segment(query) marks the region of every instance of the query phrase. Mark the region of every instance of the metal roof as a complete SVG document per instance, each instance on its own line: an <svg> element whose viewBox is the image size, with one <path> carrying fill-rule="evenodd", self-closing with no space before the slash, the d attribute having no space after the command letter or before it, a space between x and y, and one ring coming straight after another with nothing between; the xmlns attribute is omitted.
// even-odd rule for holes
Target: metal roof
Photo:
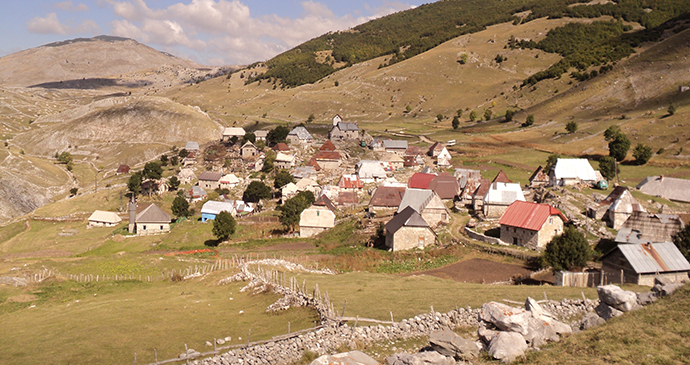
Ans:
<svg viewBox="0 0 690 365"><path fill-rule="evenodd" d="M666 177L664 176L651 176L644 179L636 188L646 194L663 197L672 200L684 202L690 202L690 180Z"/></svg>
<svg viewBox="0 0 690 365"><path fill-rule="evenodd" d="M223 179L223 174L220 172L207 171L203 171L199 176L198 180L209 181L219 181L222 177Z"/></svg>
<svg viewBox="0 0 690 365"><path fill-rule="evenodd" d="M155 204L151 204L148 206L144 207L142 211L137 213L135 220L136 220L136 223L170 223L171 219L170 215L165 212Z"/></svg>
<svg viewBox="0 0 690 365"><path fill-rule="evenodd" d="M306 128L302 126L297 126L299 127L295 127L292 131L290 131L288 135L296 136L301 140L309 140L313 139L313 138Z"/></svg>
<svg viewBox="0 0 690 365"><path fill-rule="evenodd" d="M636 272L640 274L646 273L684 271L690 271L690 264L685 258L674 244L669 242L661 243L629 244L618 244L617 248L621 251Z"/></svg>
<svg viewBox="0 0 690 365"><path fill-rule="evenodd" d="M437 193L441 199L452 199L458 195L459 186L456 178L447 174L443 173L434 177L430 183L429 188Z"/></svg>
<svg viewBox="0 0 690 365"><path fill-rule="evenodd" d="M339 122L336 127L342 131L359 131L357 124L349 122Z"/></svg>
<svg viewBox="0 0 690 365"><path fill-rule="evenodd" d="M234 202L207 201L201 208L201 214L212 214L216 215L223 211L228 211L226 212L232 213L234 209Z"/></svg>
<svg viewBox="0 0 690 365"><path fill-rule="evenodd" d="M342 156L338 152L334 151L319 150L314 156L314 157L317 161L319 160L336 161L340 160Z"/></svg>
<svg viewBox="0 0 690 365"><path fill-rule="evenodd" d="M385 186L378 186L373 194L369 204L370 206L379 207L397 208L400 204L406 188L405 187Z"/></svg>
<svg viewBox="0 0 690 365"><path fill-rule="evenodd" d="M239 127L226 127L223 132L223 136L235 136L240 137L244 136L246 132L243 128Z"/></svg>
<svg viewBox="0 0 690 365"><path fill-rule="evenodd" d="M295 159L295 157L291 155L286 154L279 152L278 152L276 156L275 161L289 162L293 162Z"/></svg>
<svg viewBox="0 0 690 365"><path fill-rule="evenodd" d="M364 184L363 183L360 179L358 175L354 174L343 174L338 184L339 188L348 188L359 189L363 188Z"/></svg>
<svg viewBox="0 0 690 365"><path fill-rule="evenodd" d="M361 179L382 178L386 178L386 173L379 161L366 160L362 160L356 163L356 169L357 173Z"/></svg>
<svg viewBox="0 0 690 365"><path fill-rule="evenodd" d="M426 207L431 200L435 194L432 190L408 188L405 192L402 199L398 209L396 213L401 213L407 206L412 207L415 211L420 212Z"/></svg>
<svg viewBox="0 0 690 365"><path fill-rule="evenodd" d="M384 148L389 149L407 149L408 147L408 142L405 140L394 140L386 139L388 140L383 140L383 144Z"/></svg>
<svg viewBox="0 0 690 365"><path fill-rule="evenodd" d="M226 175L221 178L220 183L227 184L237 184L240 182L238 177L235 175L231 173Z"/></svg>
<svg viewBox="0 0 690 365"><path fill-rule="evenodd" d="M554 215L559 215L564 222L568 221L566 217L557 209L546 204L542 204L520 201L514 201L507 209L500 219L498 224L508 226L521 228L536 231L540 230L548 218Z"/></svg>
<svg viewBox="0 0 690 365"><path fill-rule="evenodd" d="M319 149L321 151L335 151L336 147L335 146L331 140L327 140Z"/></svg>
<svg viewBox="0 0 690 365"><path fill-rule="evenodd" d="M405 227L423 227L430 228L429 224L424 220L422 216L411 207L406 207L403 211L393 217L385 226L387 231L393 233L397 232L400 228Z"/></svg>
<svg viewBox="0 0 690 365"><path fill-rule="evenodd" d="M95 210L92 214L88 219L88 221L100 222L113 223L118 223L122 221L118 214L114 212Z"/></svg>
<svg viewBox="0 0 690 365"><path fill-rule="evenodd" d="M554 169L554 172L556 179L575 179L577 178L584 181L596 181L596 176L594 170L587 159L557 159Z"/></svg>
<svg viewBox="0 0 690 365"><path fill-rule="evenodd" d="M484 202L510 204L517 200L521 201L525 201L525 199L521 188L519 184L515 183L511 183L493 182L490 186L487 192L484 197Z"/></svg>
<svg viewBox="0 0 690 365"><path fill-rule="evenodd" d="M187 142L185 146L185 149L189 151L190 150L199 150L200 147L199 146L198 142L193 142L189 141L191 142Z"/></svg>
<svg viewBox="0 0 690 365"><path fill-rule="evenodd" d="M429 189L430 183L437 175L433 174L421 173L414 173L408 181L408 186L411 188L425 189Z"/></svg>

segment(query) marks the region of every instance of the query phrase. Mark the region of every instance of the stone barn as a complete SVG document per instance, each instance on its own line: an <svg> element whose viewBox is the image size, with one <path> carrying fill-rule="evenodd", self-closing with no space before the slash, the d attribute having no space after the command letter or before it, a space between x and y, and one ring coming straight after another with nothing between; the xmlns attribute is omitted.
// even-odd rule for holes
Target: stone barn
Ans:
<svg viewBox="0 0 690 365"><path fill-rule="evenodd" d="M669 242L660 243L620 244L602 257L602 272L604 284L615 283L621 284L626 283L648 286L653 286L655 277L660 276L675 282L680 282L688 280L688 273L690 269L690 264L673 243Z"/></svg>
<svg viewBox="0 0 690 365"><path fill-rule="evenodd" d="M527 247L534 250L541 250L545 248L547 243L551 241L554 236L563 233L564 225L568 220L560 211L555 208L545 204L540 204L521 201L515 201L508 208L499 221L500 227L500 237L501 241L511 244Z"/></svg>
<svg viewBox="0 0 690 365"><path fill-rule="evenodd" d="M423 249L423 248L436 242L436 235L427 222L412 207L408 207L392 218L385 226L386 232L386 246L395 251L407 250L415 248Z"/></svg>
<svg viewBox="0 0 690 365"><path fill-rule="evenodd" d="M336 207L326 195L322 195L313 205L303 211L300 215L300 220L299 225L300 229L299 233L300 237L311 237L331 228L335 227Z"/></svg>

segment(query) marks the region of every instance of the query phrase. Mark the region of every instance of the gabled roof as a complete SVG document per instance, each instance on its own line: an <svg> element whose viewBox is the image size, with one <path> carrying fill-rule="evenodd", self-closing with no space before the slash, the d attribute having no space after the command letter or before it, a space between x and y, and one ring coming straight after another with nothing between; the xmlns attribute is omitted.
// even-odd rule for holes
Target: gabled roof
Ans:
<svg viewBox="0 0 690 365"><path fill-rule="evenodd" d="M405 187L385 186L378 186L373 194L369 204L370 206L379 207L397 208L401 202L406 189Z"/></svg>
<svg viewBox="0 0 690 365"><path fill-rule="evenodd" d="M690 180L660 176L651 176L644 179L636 188L646 194L665 198L671 200L685 202L690 202Z"/></svg>
<svg viewBox="0 0 690 365"><path fill-rule="evenodd" d="M398 154L390 152L386 153L383 153L380 159L381 161L391 163L402 163L404 162L403 158L398 155Z"/></svg>
<svg viewBox="0 0 690 365"><path fill-rule="evenodd" d="M283 152L278 152L276 156L275 161L287 162L291 162L294 161L295 157L295 156L282 153Z"/></svg>
<svg viewBox="0 0 690 365"><path fill-rule="evenodd" d="M339 180L338 187L343 188L358 189L362 189L364 185L362 181L360 179L358 175L354 174L345 174L347 175L342 175L341 179Z"/></svg>
<svg viewBox="0 0 690 365"><path fill-rule="evenodd" d="M304 177L295 183L296 185L299 189L305 189L308 187L320 186L319 185L316 181L307 177Z"/></svg>
<svg viewBox="0 0 690 365"><path fill-rule="evenodd" d="M405 149L405 151L408 147L408 142L405 140L393 140L387 139L382 141L385 149Z"/></svg>
<svg viewBox="0 0 690 365"><path fill-rule="evenodd" d="M339 122L336 127L342 131L359 131L357 124L349 122Z"/></svg>
<svg viewBox="0 0 690 365"><path fill-rule="evenodd" d="M297 126L291 131L290 131L288 135L296 136L301 140L309 140L314 139L304 126Z"/></svg>
<svg viewBox="0 0 690 365"><path fill-rule="evenodd" d="M429 189L430 189L437 193L441 199L452 199L458 195L459 187L458 182L455 177L451 176L448 174L443 173L433 178L429 185Z"/></svg>
<svg viewBox="0 0 690 365"><path fill-rule="evenodd" d="M507 176L503 170L501 169L496 176L492 181L492 183L498 182L507 183L512 183L512 181L511 180L507 178Z"/></svg>
<svg viewBox="0 0 690 365"><path fill-rule="evenodd" d="M403 165L404 167L408 167L417 166L419 165L416 159L418 157L414 156L411 156L407 155L409 156L404 156Z"/></svg>
<svg viewBox="0 0 690 365"><path fill-rule="evenodd" d="M475 198L483 199L489 190L491 186L491 182L487 179L480 179L479 184L479 185L473 193L472 195L474 199Z"/></svg>
<svg viewBox="0 0 690 365"><path fill-rule="evenodd" d="M256 138L266 138L269 132L270 131L264 130L258 130L253 132Z"/></svg>
<svg viewBox="0 0 690 365"><path fill-rule="evenodd" d="M394 216L385 226L387 231L391 233L397 232L400 228L405 227L417 227L430 228L429 224L427 223L419 213L412 208L408 206L399 213Z"/></svg>
<svg viewBox="0 0 690 365"><path fill-rule="evenodd" d="M207 196L207 192L201 187L197 185L194 185L190 190L190 192L192 196L192 198L197 197L202 197Z"/></svg>
<svg viewBox="0 0 690 365"><path fill-rule="evenodd" d="M238 184L239 182L239 178L235 175L231 173L231 174L224 175L220 180L220 183L227 184Z"/></svg>
<svg viewBox="0 0 690 365"><path fill-rule="evenodd" d="M554 215L558 215L565 222L569 221L559 210L549 205L520 201L514 201L507 209L499 221L499 224L508 226L521 228L536 231L540 230L548 218Z"/></svg>
<svg viewBox="0 0 690 365"><path fill-rule="evenodd" d="M411 188L425 189L429 189L430 182L438 175L433 174L421 173L414 173L408 181L408 186Z"/></svg>
<svg viewBox="0 0 690 365"><path fill-rule="evenodd" d="M605 200L610 202L610 207L607 209L614 212L628 213L637 212L635 211L647 212L644 208L632 195L626 187L618 186L614 190Z"/></svg>
<svg viewBox="0 0 690 365"><path fill-rule="evenodd" d="M404 194L398 209L397 212L398 213L402 212L407 206L411 207L418 212L422 212L436 194L432 190L422 189L407 188Z"/></svg>
<svg viewBox="0 0 690 365"><path fill-rule="evenodd" d="M201 211L202 214L212 214L216 215L223 211L231 213L235 210L233 201L227 202L213 201L209 200L202 206Z"/></svg>
<svg viewBox="0 0 690 365"><path fill-rule="evenodd" d="M516 200L525 201L520 184L515 183L507 183L495 182L490 184L489 190L484 197L484 203L510 204Z"/></svg>
<svg viewBox="0 0 690 365"><path fill-rule="evenodd" d="M234 137L232 136L240 137L244 136L246 132L243 128L239 127L225 127L223 131L223 136L225 136Z"/></svg>
<svg viewBox="0 0 690 365"><path fill-rule="evenodd" d="M528 181L533 182L531 181L544 182L548 182L549 178L547 174L544 170L542 166L540 165L529 178Z"/></svg>
<svg viewBox="0 0 690 365"><path fill-rule="evenodd" d="M662 243L628 244L618 244L616 248L603 256L601 261L604 261L610 254L616 250L620 250L637 274L653 273L676 272L690 271L690 264L685 258L674 244L670 242L664 242Z"/></svg>
<svg viewBox="0 0 690 365"><path fill-rule="evenodd" d="M615 239L616 242L627 243L669 242L672 241L674 235L685 227L683 220L678 215L664 214L654 214L641 211L636 211L624 222Z"/></svg>
<svg viewBox="0 0 690 365"><path fill-rule="evenodd" d="M307 166L313 167L315 171L320 171L321 169L321 168L316 160L316 159L317 158L313 157L307 162Z"/></svg>
<svg viewBox="0 0 690 365"><path fill-rule="evenodd" d="M417 146L408 146L408 147L405 152L405 155L410 156L414 156L423 154L421 147Z"/></svg>
<svg viewBox="0 0 690 365"><path fill-rule="evenodd" d="M335 151L336 148L332 141L329 139L318 149L321 151Z"/></svg>
<svg viewBox="0 0 690 365"><path fill-rule="evenodd" d="M185 146L185 149L189 151L192 150L199 150L200 147L199 146L198 142L189 141L191 142L187 142Z"/></svg>
<svg viewBox="0 0 690 365"><path fill-rule="evenodd" d="M338 205L350 205L359 203L359 199L356 191L339 191L336 201Z"/></svg>
<svg viewBox="0 0 690 365"><path fill-rule="evenodd" d="M386 178L386 173L379 161L366 160L362 160L356 163L356 169L357 173L361 179L380 178Z"/></svg>
<svg viewBox="0 0 690 365"><path fill-rule="evenodd" d="M435 142L433 145L432 144L428 150L429 155L430 153L431 155L433 151L441 151L444 147L442 143L440 142Z"/></svg>
<svg viewBox="0 0 690 365"><path fill-rule="evenodd" d="M282 142L281 142L279 143L278 143L274 146L271 148L275 151L290 151L290 149L288 145Z"/></svg>
<svg viewBox="0 0 690 365"><path fill-rule="evenodd" d="M199 175L199 180L202 181L219 181L223 176L222 172L204 171Z"/></svg>
<svg viewBox="0 0 690 365"><path fill-rule="evenodd" d="M92 214L88 219L88 221L101 222L111 223L116 224L122 221L122 220L117 213L113 212L99 210L95 210Z"/></svg>
<svg viewBox="0 0 690 365"><path fill-rule="evenodd" d="M317 161L319 160L336 161L341 159L341 154L335 151L322 151L324 150L317 152L314 157Z"/></svg>
<svg viewBox="0 0 690 365"><path fill-rule="evenodd" d="M170 223L171 219L171 216L165 212L155 204L151 204L146 206L139 212L137 212L135 219L136 223Z"/></svg>
<svg viewBox="0 0 690 365"><path fill-rule="evenodd" d="M319 206L323 206L334 212L337 210L337 209L333 203L328 196L324 195L321 195L314 203L313 205Z"/></svg>
<svg viewBox="0 0 690 365"><path fill-rule="evenodd" d="M129 166L125 164L122 164L118 166L117 173L129 173L130 169L130 167Z"/></svg>
<svg viewBox="0 0 690 365"><path fill-rule="evenodd" d="M585 181L596 181L596 175L594 170L587 159L565 159L559 158L553 168L554 175L556 179L579 179Z"/></svg>
<svg viewBox="0 0 690 365"><path fill-rule="evenodd" d="M255 149L259 149L250 141L248 141L243 145L240 147L243 149L246 147L251 147Z"/></svg>

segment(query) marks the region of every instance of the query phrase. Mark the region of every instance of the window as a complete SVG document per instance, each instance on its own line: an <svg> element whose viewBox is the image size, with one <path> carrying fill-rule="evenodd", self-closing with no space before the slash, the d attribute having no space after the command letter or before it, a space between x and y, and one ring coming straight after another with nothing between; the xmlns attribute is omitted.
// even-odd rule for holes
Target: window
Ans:
<svg viewBox="0 0 690 365"><path fill-rule="evenodd" d="M420 247L420 248L424 247L425 239L425 237L423 236L419 236L418 241L418 247Z"/></svg>
<svg viewBox="0 0 690 365"><path fill-rule="evenodd" d="M549 224L553 224L553 219L551 216L549 219Z"/></svg>
<svg viewBox="0 0 690 365"><path fill-rule="evenodd" d="M142 228L142 230L146 230L146 225L143 225Z"/></svg>
<svg viewBox="0 0 690 365"><path fill-rule="evenodd" d="M317 217L320 216L320 211L317 210Z"/></svg>
<svg viewBox="0 0 690 365"><path fill-rule="evenodd" d="M164 230L164 226L162 224L160 227L161 232L162 231Z"/></svg>
<svg viewBox="0 0 690 365"><path fill-rule="evenodd" d="M515 245L519 245L519 239L517 237L513 237L513 244Z"/></svg>

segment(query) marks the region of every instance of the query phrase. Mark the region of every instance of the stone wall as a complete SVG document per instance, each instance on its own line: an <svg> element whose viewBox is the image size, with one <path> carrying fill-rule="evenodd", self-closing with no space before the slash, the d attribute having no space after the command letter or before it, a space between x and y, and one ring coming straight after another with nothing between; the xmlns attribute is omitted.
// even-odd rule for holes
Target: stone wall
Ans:
<svg viewBox="0 0 690 365"><path fill-rule="evenodd" d="M480 241L494 244L505 245L505 246L509 245L508 243L504 242L498 238L494 237L490 237L474 231L469 228L470 227L465 227L465 233L471 238Z"/></svg>

